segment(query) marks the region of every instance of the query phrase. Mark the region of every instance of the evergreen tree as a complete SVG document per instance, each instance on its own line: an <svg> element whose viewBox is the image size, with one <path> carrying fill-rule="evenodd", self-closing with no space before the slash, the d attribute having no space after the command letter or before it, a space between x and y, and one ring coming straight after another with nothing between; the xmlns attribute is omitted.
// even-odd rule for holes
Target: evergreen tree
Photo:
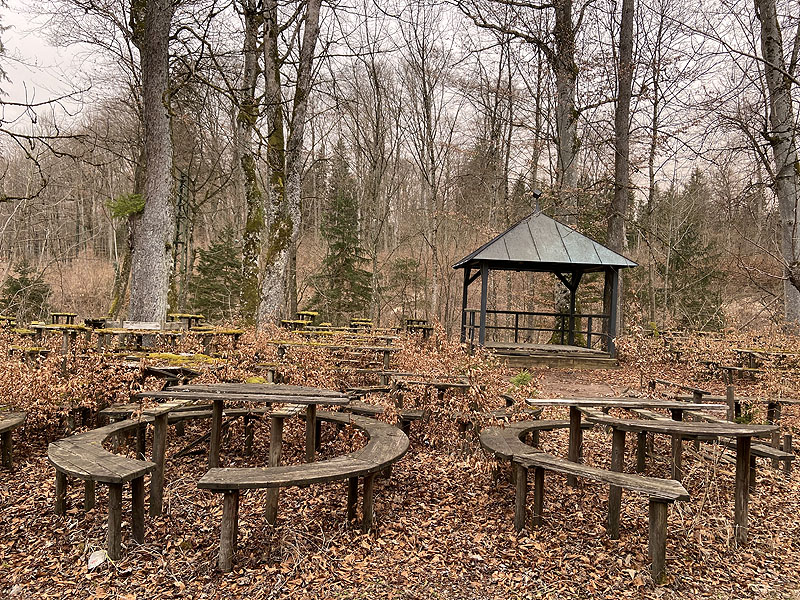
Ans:
<svg viewBox="0 0 800 600"><path fill-rule="evenodd" d="M319 273L312 278L312 284L315 290L311 305L322 313L327 320L334 323L342 323L354 316L363 315L368 310L371 297L371 273L362 267L367 261L359 239L358 206L355 192L356 186L340 142L332 159L328 205L323 221L322 233L327 245L327 251Z"/></svg>
<svg viewBox="0 0 800 600"><path fill-rule="evenodd" d="M2 286L2 298L3 312L16 317L17 321L21 323L43 318L48 312L48 302L51 292L49 284L44 281L42 273L37 273L33 267L24 260L14 267L14 272L8 275Z"/></svg>
<svg viewBox="0 0 800 600"><path fill-rule="evenodd" d="M198 249L197 275L191 280L191 295L194 309L200 312L209 319L219 319L232 320L237 313L242 281L241 275L242 263L241 245L235 238L233 228L228 225L207 250Z"/></svg>

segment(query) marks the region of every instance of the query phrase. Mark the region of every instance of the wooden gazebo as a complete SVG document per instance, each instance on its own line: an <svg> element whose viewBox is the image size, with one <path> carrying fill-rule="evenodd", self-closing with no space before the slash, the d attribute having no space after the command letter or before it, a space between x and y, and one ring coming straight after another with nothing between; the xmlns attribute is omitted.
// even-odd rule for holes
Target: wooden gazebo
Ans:
<svg viewBox="0 0 800 600"><path fill-rule="evenodd" d="M602 354L614 358L615 350L619 269L637 266L634 262L567 226L537 211L522 220L456 263L452 268L464 270L461 324L461 341L510 349L524 347L519 338L536 331L549 331L560 337L561 346L574 349L577 339L585 340L587 349L592 349L593 344L604 339ZM569 313L490 310L487 306L487 290L490 271L545 272L553 273L569 290ZM603 272L605 276L605 292L612 300L607 314L577 314L576 309L576 295L584 273ZM481 282L480 309L469 309L467 305L469 285L479 278ZM553 317L555 323L561 323L560 327L546 328L520 325L520 319ZM513 342L487 344L487 330L513 331ZM500 325L487 323L487 316L506 318L506 324Z"/></svg>

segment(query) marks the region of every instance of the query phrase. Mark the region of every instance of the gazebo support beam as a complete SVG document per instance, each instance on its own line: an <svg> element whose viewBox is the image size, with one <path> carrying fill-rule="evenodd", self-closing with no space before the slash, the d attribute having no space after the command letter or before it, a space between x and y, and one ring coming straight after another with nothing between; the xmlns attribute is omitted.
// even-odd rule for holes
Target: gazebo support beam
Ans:
<svg viewBox="0 0 800 600"><path fill-rule="evenodd" d="M608 353L612 359L616 356L615 340L617 333L617 327L619 280L619 270L615 268L610 268L606 270L606 286L610 287L610 300L608 330Z"/></svg>
<svg viewBox="0 0 800 600"><path fill-rule="evenodd" d="M488 278L489 270L487 262L482 262L480 271L481 279L481 293L480 316L479 343L480 347L485 345L486 331L487 309L488 287Z"/></svg>

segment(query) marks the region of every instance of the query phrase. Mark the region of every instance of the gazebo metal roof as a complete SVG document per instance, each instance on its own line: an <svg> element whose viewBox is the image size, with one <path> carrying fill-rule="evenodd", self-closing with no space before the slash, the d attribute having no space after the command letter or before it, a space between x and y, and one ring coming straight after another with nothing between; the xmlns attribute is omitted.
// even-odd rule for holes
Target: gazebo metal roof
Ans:
<svg viewBox="0 0 800 600"><path fill-rule="evenodd" d="M480 268L481 263L487 263L492 270L556 271L579 271L583 272L600 271L610 268L636 267L636 263L540 212L534 212L456 263L452 268Z"/></svg>

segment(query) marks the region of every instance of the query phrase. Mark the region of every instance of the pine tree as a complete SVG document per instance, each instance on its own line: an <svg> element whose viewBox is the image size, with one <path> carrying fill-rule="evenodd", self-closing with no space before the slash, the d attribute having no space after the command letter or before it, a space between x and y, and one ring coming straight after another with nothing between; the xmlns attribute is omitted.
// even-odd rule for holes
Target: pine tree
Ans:
<svg viewBox="0 0 800 600"><path fill-rule="evenodd" d="M344 154L344 149L341 143L336 147L332 162L328 206L323 219L322 235L327 244L327 251L319 273L313 277L312 284L315 290L311 305L322 313L326 320L335 323L347 322L351 317L364 314L368 308L371 298L371 273L362 267L367 261L359 239L358 206L355 191L355 182Z"/></svg>
<svg viewBox="0 0 800 600"><path fill-rule="evenodd" d="M221 319L232 320L237 313L242 281L241 275L242 263L242 253L241 246L235 238L232 227L227 226L207 250L198 249L197 275L191 280L191 295L193 299L193 308L204 315L207 319Z"/></svg>

